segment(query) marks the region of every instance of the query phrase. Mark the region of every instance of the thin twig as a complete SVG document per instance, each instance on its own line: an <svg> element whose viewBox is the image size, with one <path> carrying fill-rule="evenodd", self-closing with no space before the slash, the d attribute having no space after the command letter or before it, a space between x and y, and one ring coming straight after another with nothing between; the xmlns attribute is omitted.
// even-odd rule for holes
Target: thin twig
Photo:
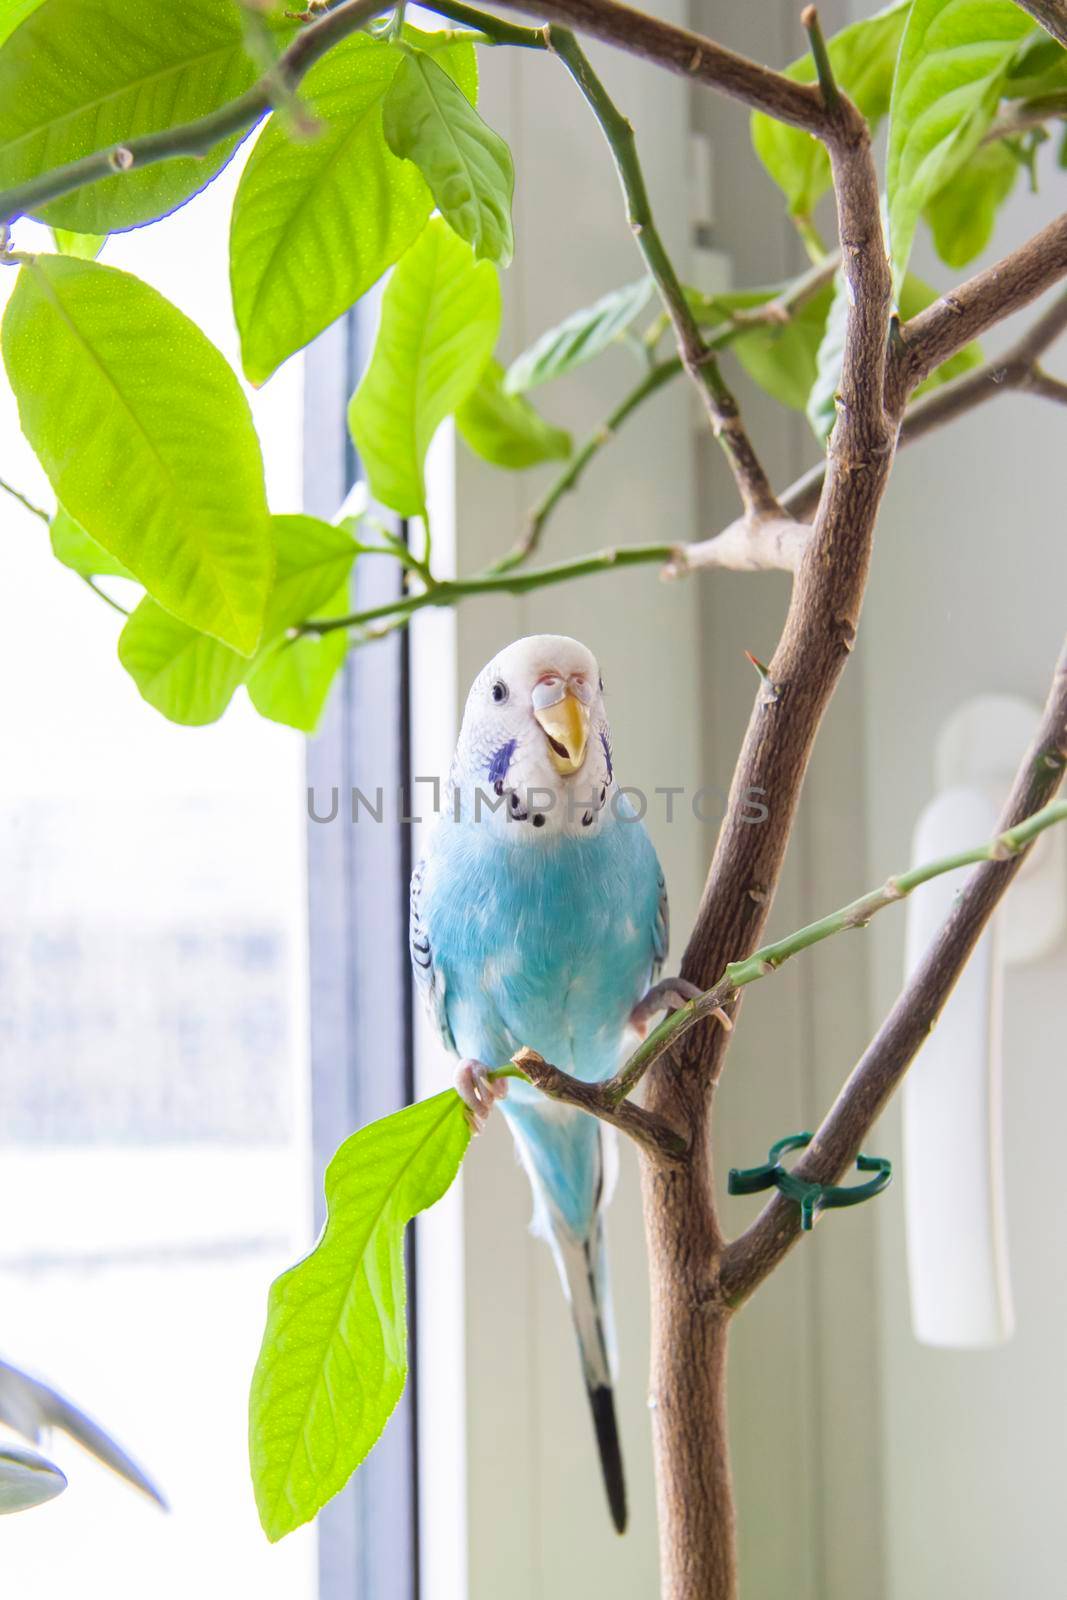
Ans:
<svg viewBox="0 0 1067 1600"><path fill-rule="evenodd" d="M14 499L19 503L29 512L47 525L51 524L51 517L47 511L37 505L19 490L7 481L0 478L0 490Z"/></svg>
<svg viewBox="0 0 1067 1600"><path fill-rule="evenodd" d="M1055 38L1067 48L1067 3L1063 0L1017 0L1020 8L1028 12Z"/></svg>
<svg viewBox="0 0 1067 1600"><path fill-rule="evenodd" d="M215 111L186 123L109 146L0 192L0 226L25 213L37 212L49 201L107 178L179 156L203 156L225 139L246 132L269 110L283 88L290 94L308 72L337 42L364 27L371 19L390 8L379 0L347 0L302 30L261 79L246 92Z"/></svg>
<svg viewBox="0 0 1067 1600"><path fill-rule="evenodd" d="M1063 648L1038 732L1022 761L1002 817L1005 837L1021 842L1021 847L992 854L971 876L942 927L902 991L894 1007L852 1073L796 1169L798 1177L815 1182L836 1183L855 1158L871 1128L927 1038L991 916L1016 875L1037 822L1053 813L1062 813L1067 807L1047 804L1060 785L1067 757L1067 647ZM746 1231L727 1248L721 1264L720 1290L727 1304L737 1305L749 1296L787 1252L800 1233L798 1208L775 1196Z"/></svg>
<svg viewBox="0 0 1067 1600"><path fill-rule="evenodd" d="M125 617L130 616L130 611L107 593L92 576L83 573L79 575L87 586L103 601L111 608Z"/></svg>
<svg viewBox="0 0 1067 1600"><path fill-rule="evenodd" d="M801 23L809 37L809 43L823 100L828 111L836 113L840 106L841 95L836 82L830 57L815 6L807 5L801 14Z"/></svg>
<svg viewBox="0 0 1067 1600"><path fill-rule="evenodd" d="M843 932L864 929L879 912L906 899L916 889L942 875L969 866L1018 861L1042 832L1067 820L1067 801L1052 802L984 842L891 876L884 884L825 916L727 966L718 983L667 1016L609 1080L590 1083L564 1073L530 1050L521 1051L513 1060L533 1083L553 1098L575 1106L616 1126L667 1154L680 1154L678 1136L670 1125L644 1111L636 1122L624 1115L629 1098L651 1066L698 1023L723 1011L742 988L774 974L792 957ZM1061 744L1067 736L1067 725L1060 732ZM1042 749L1046 765L1050 751Z"/></svg>
<svg viewBox="0 0 1067 1600"><path fill-rule="evenodd" d="M638 155L633 127L616 107L571 31L552 25L546 30L549 44L571 74L593 112L610 147L627 204L630 226L672 323L682 363L702 397L713 431L727 454L746 516L753 519L782 515L764 469L744 427L735 398L723 378L714 351L704 339L654 219Z"/></svg>

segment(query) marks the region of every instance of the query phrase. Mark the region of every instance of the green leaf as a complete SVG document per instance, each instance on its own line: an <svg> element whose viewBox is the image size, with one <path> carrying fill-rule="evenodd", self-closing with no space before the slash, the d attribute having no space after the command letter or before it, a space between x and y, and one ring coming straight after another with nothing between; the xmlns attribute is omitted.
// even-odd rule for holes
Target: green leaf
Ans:
<svg viewBox="0 0 1067 1600"><path fill-rule="evenodd" d="M434 205L430 191L416 166L395 156L386 144L382 122L382 105L402 57L389 43L357 33L334 48L308 75L302 84L302 102L321 127L315 138L294 142L279 119L272 119L256 143L240 181L232 214L230 244L231 285L245 371L251 382L260 383L352 305L403 254L422 231ZM471 101L477 94L477 68L472 44L433 42L433 37L406 27L404 38L422 44Z"/></svg>
<svg viewBox="0 0 1067 1600"><path fill-rule="evenodd" d="M12 186L87 155L205 115L249 89L259 72L244 50L240 8L230 0L196 0L196 4L160 4L158 0L42 0L0 50L0 187ZM50 202L40 213L50 223L87 234L119 230L165 215L207 185L239 142L236 136L224 140L204 158L179 157L106 179Z"/></svg>
<svg viewBox="0 0 1067 1600"><path fill-rule="evenodd" d="M52 233L56 248L63 254L87 260L96 260L107 240L108 234L82 234L59 228L52 228Z"/></svg>
<svg viewBox="0 0 1067 1600"><path fill-rule="evenodd" d="M402 1393L407 1367L403 1233L408 1220L440 1199L455 1178L471 1136L458 1095L451 1089L364 1128L342 1143L326 1173L327 1224L314 1251L272 1284L265 1332L250 1391L250 1462L259 1516L269 1538L275 1541L307 1521L342 1487L376 1442Z"/></svg>
<svg viewBox="0 0 1067 1600"><path fill-rule="evenodd" d="M647 304L652 291L652 279L645 278L608 294L591 306L573 313L557 326L545 332L524 352L511 363L504 380L505 394L516 394L563 375L597 356L622 334Z"/></svg>
<svg viewBox="0 0 1067 1600"><path fill-rule="evenodd" d="M158 602L183 620L250 656L259 640L274 569L260 452L247 402L229 365L198 328L153 288L114 267L46 254L22 269L5 315L2 333L3 356L18 402L22 428L45 468L58 499L88 534L120 560Z"/></svg>
<svg viewBox="0 0 1067 1600"><path fill-rule="evenodd" d="M1007 99L1036 99L1067 89L1067 51L1055 40L1049 37L1042 29L1037 29L1028 39L1013 60L1002 88L1002 96Z"/></svg>
<svg viewBox="0 0 1067 1600"><path fill-rule="evenodd" d="M334 680L345 659L350 642L346 630L338 629L319 636L307 635L292 639L281 639L266 647L257 657L247 682L248 694L257 711L264 717L310 734L318 725ZM304 615L319 620L345 615L351 608L347 581L327 602Z"/></svg>
<svg viewBox="0 0 1067 1600"><path fill-rule="evenodd" d="M383 297L381 319L371 360L349 406L349 425L374 498L405 516L425 515L424 458L439 424L463 402L474 387L494 348L500 323L500 291L496 269L489 261L475 262L467 245L436 217L397 266Z"/></svg>
<svg viewBox="0 0 1067 1600"><path fill-rule="evenodd" d="M839 271L835 277L832 302L826 322L825 333L817 354L817 374L806 409L814 433L821 443L828 438L836 419L835 397L841 382L848 307L848 294L843 274ZM914 392L916 396L952 379L980 364L982 357L979 345L972 341L936 369ZM939 292L909 272L905 278L899 298L899 316L906 322L939 298Z"/></svg>
<svg viewBox="0 0 1067 1600"><path fill-rule="evenodd" d="M0 45L4 42L9 36L41 2L41 0L0 0Z"/></svg>
<svg viewBox="0 0 1067 1600"><path fill-rule="evenodd" d="M758 324L732 340L729 349L754 381L780 403L803 412L816 377L818 354L824 333L833 291L828 286L803 303L784 324Z"/></svg>
<svg viewBox="0 0 1067 1600"><path fill-rule="evenodd" d="M249 661L224 645L190 627L146 596L129 616L118 639L119 660L134 680L143 698L170 720L185 725L199 726L216 721L225 712L234 692L249 670Z"/></svg>
<svg viewBox="0 0 1067 1600"><path fill-rule="evenodd" d="M87 534L61 505L51 520L50 539L53 553L60 562L83 577L115 576L130 580L133 576L126 567Z"/></svg>
<svg viewBox="0 0 1067 1600"><path fill-rule="evenodd" d="M875 128L888 109L895 62L911 0L899 0L872 17L844 28L830 39L828 47L837 82ZM810 216L819 198L831 186L829 160L823 145L809 134L757 112L751 118L751 134L755 151L769 174L785 194L792 214ZM810 52L790 64L785 75L799 82L815 82L816 71Z"/></svg>
<svg viewBox="0 0 1067 1600"><path fill-rule="evenodd" d="M896 281L901 282L911 251L917 219L923 208L974 153L995 115L1005 77L1021 41L1032 30L1032 20L1009 0L915 0L903 36L891 97L887 173L889 234Z"/></svg>
<svg viewBox="0 0 1067 1600"><path fill-rule="evenodd" d="M306 515L279 515L272 518L276 549L276 571L264 628L264 639L268 641L286 628L321 614L321 608L333 599L339 589L346 588L359 547L348 527L334 525Z"/></svg>
<svg viewBox="0 0 1067 1600"><path fill-rule="evenodd" d="M413 161L425 178L439 210L452 229L472 246L476 257L508 266L514 250L511 210L514 182L512 158L506 143L485 123L457 85L426 52L406 50L383 105L384 137L395 156Z"/></svg>
<svg viewBox="0 0 1067 1600"><path fill-rule="evenodd" d="M1001 142L979 147L971 157L929 201L924 212L938 255L947 265L958 269L969 263L986 248L994 231L998 209L1011 193L1020 169L1017 159Z"/></svg>
<svg viewBox="0 0 1067 1600"><path fill-rule="evenodd" d="M503 388L503 368L493 358L484 370L476 387L456 411L456 426L461 436L474 452L493 465L519 471L547 461L567 459L572 452L572 439L568 433L546 421L523 395L507 395Z"/></svg>

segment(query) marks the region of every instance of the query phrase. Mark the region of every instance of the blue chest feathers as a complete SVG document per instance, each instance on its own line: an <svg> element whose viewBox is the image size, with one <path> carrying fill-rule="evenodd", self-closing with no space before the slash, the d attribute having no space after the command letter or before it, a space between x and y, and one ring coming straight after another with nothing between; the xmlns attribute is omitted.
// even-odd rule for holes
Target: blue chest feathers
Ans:
<svg viewBox="0 0 1067 1600"><path fill-rule="evenodd" d="M562 1068L589 1080L609 1075L618 1063L627 1016L647 987L655 960L661 877L654 850L641 823L607 820L594 837L561 837L512 844L491 827L443 819L425 866L422 912L437 974L443 982L448 1021L459 1053L493 1064L503 1063L520 1045L528 1045Z"/></svg>

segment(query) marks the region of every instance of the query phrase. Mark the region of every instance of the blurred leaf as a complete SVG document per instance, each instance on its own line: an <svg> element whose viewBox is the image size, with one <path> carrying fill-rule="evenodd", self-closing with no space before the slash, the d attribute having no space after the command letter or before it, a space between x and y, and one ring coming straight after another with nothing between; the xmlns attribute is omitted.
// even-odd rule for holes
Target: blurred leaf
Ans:
<svg viewBox="0 0 1067 1600"><path fill-rule="evenodd" d="M63 254L87 260L96 260L107 240L108 234L82 234L59 228L52 228L52 234L57 250Z"/></svg>
<svg viewBox="0 0 1067 1600"><path fill-rule="evenodd" d="M1016 158L1001 142L979 147L969 159L928 203L924 212L938 255L948 265L956 269L964 267L986 248L994 231L998 209L1011 193L1020 169Z"/></svg>
<svg viewBox="0 0 1067 1600"><path fill-rule="evenodd" d="M380 324L370 362L349 406L349 425L374 498L405 516L425 515L424 460L433 436L441 422L461 405L475 386L495 346L500 320L500 291L496 269L489 261L475 263L469 247L436 216L397 266L383 296Z"/></svg>
<svg viewBox="0 0 1067 1600"><path fill-rule="evenodd" d="M306 635L293 639L283 638L265 647L256 660L247 681L248 694L256 710L264 717L310 734L317 727L334 680L345 659L350 642L346 630L338 629L322 635ZM304 614L305 618L323 619L343 616L352 608L347 580L326 603Z"/></svg>
<svg viewBox="0 0 1067 1600"><path fill-rule="evenodd" d="M250 656L259 640L274 568L260 452L247 401L232 370L199 328L146 283L114 268L61 256L41 255L22 268L2 324L3 355L25 433L46 470L58 500L87 533L120 561L159 602L185 621Z"/></svg>
<svg viewBox="0 0 1067 1600"><path fill-rule="evenodd" d="M110 576L132 579L132 575L122 563L88 535L61 505L51 520L50 537L53 553L60 562L83 577Z"/></svg>
<svg viewBox="0 0 1067 1600"><path fill-rule="evenodd" d="M118 640L119 661L134 680L143 698L171 721L196 727L216 721L225 712L234 692L249 671L249 662L231 649L184 623L146 596L128 617Z"/></svg>
<svg viewBox="0 0 1067 1600"><path fill-rule="evenodd" d="M918 216L932 196L941 190L976 150L995 115L1006 74L1023 38L1033 28L1032 20L1009 0L915 0L904 32L892 91L887 162L887 191L890 243L896 281L901 282L911 251Z"/></svg>
<svg viewBox="0 0 1067 1600"><path fill-rule="evenodd" d="M426 180L440 212L453 230L473 247L475 255L507 267L514 252L511 209L514 181L512 158L506 143L483 121L460 88L426 52L407 49L383 103L383 122L386 141L395 156L413 161Z"/></svg>
<svg viewBox="0 0 1067 1600"><path fill-rule="evenodd" d="M344 1485L378 1439L403 1390L407 1368L403 1234L409 1219L441 1198L456 1176L471 1137L459 1096L451 1089L361 1129L342 1144L326 1172L327 1225L313 1251L271 1285L265 1332L252 1383L250 1402L250 1462L260 1520L272 1542L310 1520Z"/></svg>
<svg viewBox="0 0 1067 1600"><path fill-rule="evenodd" d="M456 412L456 426L463 439L474 452L493 465L518 471L551 460L565 460L572 452L572 440L568 433L546 421L523 395L507 395L503 389L503 367L493 358L484 370L478 384Z"/></svg>
<svg viewBox="0 0 1067 1600"><path fill-rule="evenodd" d="M231 285L245 371L252 383L260 383L359 299L419 236L433 208L433 196L415 165L395 157L384 139L382 105L402 58L388 42L357 33L333 48L304 78L301 94L306 111L321 127L315 138L293 140L280 119L272 119L258 140L241 177L232 214L230 242ZM474 46L404 28L404 38L425 48L472 102L478 90Z"/></svg>
<svg viewBox="0 0 1067 1600"><path fill-rule="evenodd" d="M841 381L848 306L848 294L842 272L838 272L834 282L833 297L817 359L817 374L806 409L814 433L821 443L828 438L836 419L835 398ZM914 392L913 398L956 377L980 364L982 357L979 345L972 341L939 367ZM899 298L899 314L902 321L907 321L933 303L940 293L910 272L905 278Z"/></svg>
<svg viewBox="0 0 1067 1600"><path fill-rule="evenodd" d="M504 380L505 393L514 395L565 374L597 356L619 337L647 304L653 288L651 278L645 278L608 294L591 306L573 313L557 326L545 332L524 352L511 363Z"/></svg>
<svg viewBox="0 0 1067 1600"><path fill-rule="evenodd" d="M10 1514L34 1508L56 1497L67 1487L67 1478L57 1466L34 1450L5 1440L0 1446L0 1514Z"/></svg>
<svg viewBox="0 0 1067 1600"><path fill-rule="evenodd" d="M267 610L264 639L269 640L284 629L320 614L320 608L332 600L340 588L346 588L359 547L348 527L334 525L306 515L280 515L272 518L276 549L275 579Z"/></svg>
<svg viewBox="0 0 1067 1600"><path fill-rule="evenodd" d="M706 327L716 327L729 320L735 311L751 309L764 304L781 293L785 285L773 285L741 290L720 291L710 295L689 287L685 288L686 299L698 323Z"/></svg>
<svg viewBox="0 0 1067 1600"><path fill-rule="evenodd" d="M90 154L209 113L249 89L259 73L244 51L240 8L230 0L197 0L181 5L160 5L157 0L42 0L0 50L0 187L12 186ZM40 213L50 223L87 234L119 230L165 215L210 183L238 143L237 135L223 141L205 158L179 157L103 180L50 202Z"/></svg>
<svg viewBox="0 0 1067 1600"><path fill-rule="evenodd" d="M875 128L888 109L896 58L911 0L898 0L873 16L842 29L827 44L839 84ZM751 136L758 158L787 198L791 213L808 217L831 182L829 162L824 146L810 134L757 112L751 117ZM814 82L816 73L810 52L790 64L785 75L799 82Z"/></svg>
<svg viewBox="0 0 1067 1600"><path fill-rule="evenodd" d="M728 348L756 383L774 398L793 409L804 411L816 376L818 354L832 297L832 290L828 285L801 305L786 323L757 325L732 340Z"/></svg>
<svg viewBox="0 0 1067 1600"><path fill-rule="evenodd" d="M1037 29L1022 47L1012 62L1002 88L1002 96L1007 99L1036 99L1067 88L1067 51L1055 40L1049 37L1042 29Z"/></svg>

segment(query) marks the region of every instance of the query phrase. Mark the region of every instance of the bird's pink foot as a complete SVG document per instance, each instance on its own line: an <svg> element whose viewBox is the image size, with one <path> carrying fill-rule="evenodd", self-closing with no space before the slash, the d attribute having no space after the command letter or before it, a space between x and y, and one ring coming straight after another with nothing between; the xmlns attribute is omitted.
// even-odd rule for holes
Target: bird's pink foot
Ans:
<svg viewBox="0 0 1067 1600"><path fill-rule="evenodd" d="M630 1016L631 1025L643 1039L651 1018L659 1012L676 1010L701 993L699 988L686 980L678 977L662 980L653 985L633 1009Z"/></svg>
<svg viewBox="0 0 1067 1600"><path fill-rule="evenodd" d="M475 1059L464 1059L455 1073L455 1087L464 1103L468 1122L474 1134L479 1134L483 1130L495 1102L507 1094L509 1080L505 1078L494 1081L489 1076L491 1069Z"/></svg>

